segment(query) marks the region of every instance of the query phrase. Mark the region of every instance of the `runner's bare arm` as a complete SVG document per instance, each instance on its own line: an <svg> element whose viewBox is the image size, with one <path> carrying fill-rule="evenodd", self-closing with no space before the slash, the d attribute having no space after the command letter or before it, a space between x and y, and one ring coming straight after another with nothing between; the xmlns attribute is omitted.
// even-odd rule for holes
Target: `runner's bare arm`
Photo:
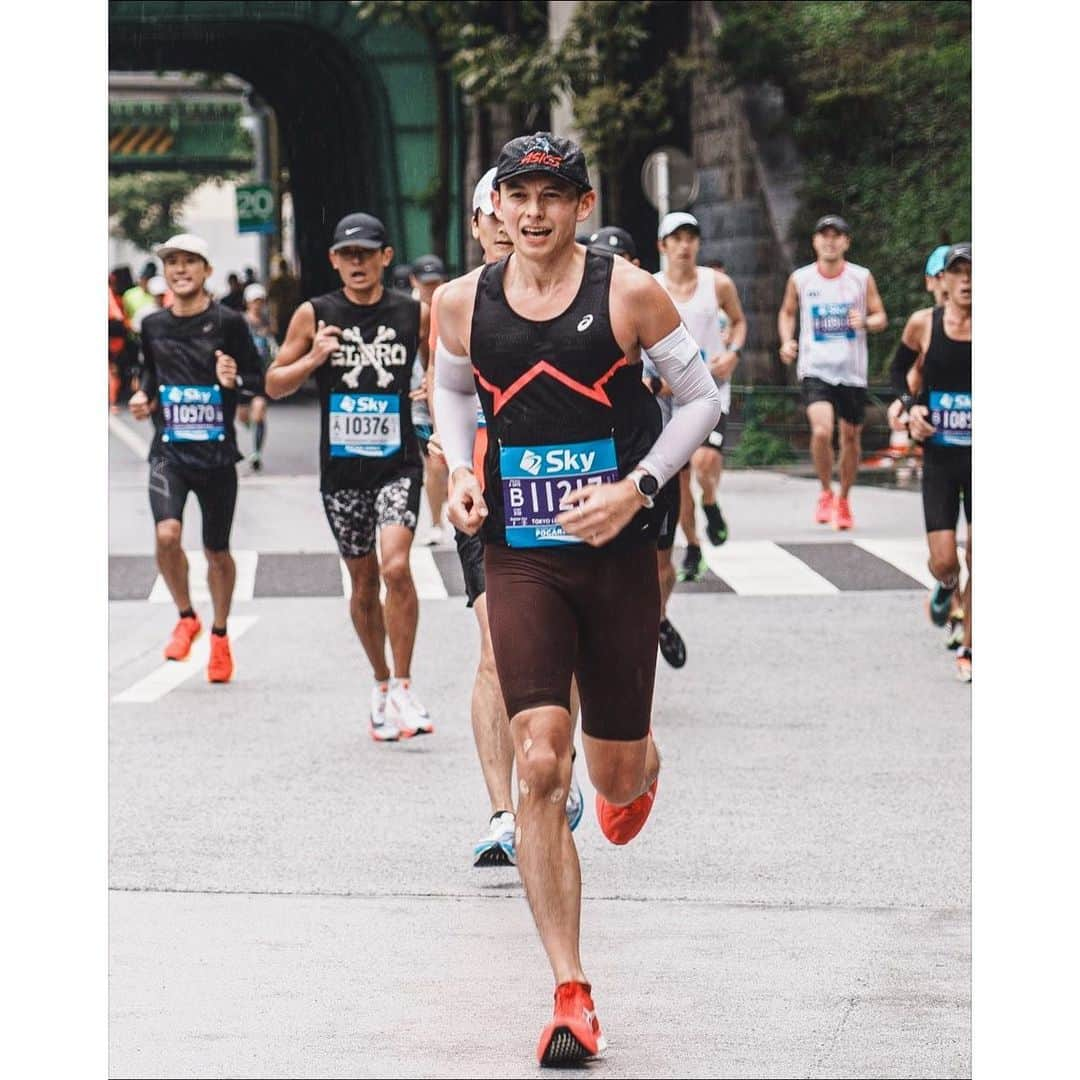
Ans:
<svg viewBox="0 0 1080 1080"><path fill-rule="evenodd" d="M321 324L316 329L314 307L308 300L298 307L290 321L285 340L266 374L265 384L267 396L274 399L285 397L295 392L339 345L340 328Z"/></svg>
<svg viewBox="0 0 1080 1080"><path fill-rule="evenodd" d="M779 355L783 363L790 365L798 357L798 342L795 336L796 320L798 312L798 294L793 275L789 276L777 319L778 333L780 344Z"/></svg>
<svg viewBox="0 0 1080 1080"><path fill-rule="evenodd" d="M747 333L747 323L735 284L727 274L714 270L714 288L718 306L727 315L729 322L727 333L727 350L718 357L709 357L709 366L711 374L718 379L729 379L737 366L739 357L738 352L745 344Z"/></svg>
<svg viewBox="0 0 1080 1080"><path fill-rule="evenodd" d="M865 329L871 333L877 333L886 329L888 324L888 317L880 294L872 274L868 274L867 283L867 308L864 323Z"/></svg>
<svg viewBox="0 0 1080 1080"><path fill-rule="evenodd" d="M421 302L421 312L418 350L423 368L426 371L430 365L431 352L429 348L428 340L430 331L430 306L425 302Z"/></svg>

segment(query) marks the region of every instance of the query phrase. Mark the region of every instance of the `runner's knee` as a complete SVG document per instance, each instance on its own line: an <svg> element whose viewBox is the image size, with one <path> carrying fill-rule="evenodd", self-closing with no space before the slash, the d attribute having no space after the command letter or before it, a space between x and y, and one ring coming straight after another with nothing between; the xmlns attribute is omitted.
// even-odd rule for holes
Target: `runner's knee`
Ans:
<svg viewBox="0 0 1080 1080"><path fill-rule="evenodd" d="M156 536L158 547L164 550L169 550L179 548L181 543L182 527L181 522L172 519L156 523Z"/></svg>
<svg viewBox="0 0 1080 1080"><path fill-rule="evenodd" d="M929 568L932 575L939 581L949 581L959 573L960 565L954 553L951 557L938 553L931 553L929 561Z"/></svg>
<svg viewBox="0 0 1080 1080"><path fill-rule="evenodd" d="M517 769L519 780L519 801L526 799L536 800L565 798L569 782L571 763L569 745L562 753L550 740L525 737L517 755Z"/></svg>
<svg viewBox="0 0 1080 1080"><path fill-rule="evenodd" d="M627 805L641 794L641 776L638 770L627 769L623 762L602 762L588 761L588 768L590 779L598 793L607 801L615 805Z"/></svg>
<svg viewBox="0 0 1080 1080"><path fill-rule="evenodd" d="M388 590L406 588L411 582L411 572L407 554L398 555L396 554L386 559L381 567L381 574Z"/></svg>
<svg viewBox="0 0 1080 1080"><path fill-rule="evenodd" d="M210 568L219 568L227 566L232 562L231 552L228 548L220 550L212 550L204 548L205 555Z"/></svg>

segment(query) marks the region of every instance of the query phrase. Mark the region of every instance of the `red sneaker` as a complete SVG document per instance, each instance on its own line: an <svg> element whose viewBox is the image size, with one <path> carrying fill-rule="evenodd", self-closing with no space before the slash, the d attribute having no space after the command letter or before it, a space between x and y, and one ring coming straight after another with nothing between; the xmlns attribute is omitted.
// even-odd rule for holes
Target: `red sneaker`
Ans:
<svg viewBox="0 0 1080 1080"><path fill-rule="evenodd" d="M815 522L819 524L828 524L833 520L834 506L834 496L831 489L828 491L822 491L818 500L815 512Z"/></svg>
<svg viewBox="0 0 1080 1080"><path fill-rule="evenodd" d="M835 515L833 523L834 529L839 530L844 530L851 529L854 524L853 518L848 500L838 497L835 501Z"/></svg>
<svg viewBox="0 0 1080 1080"><path fill-rule="evenodd" d="M172 635L164 650L164 656L165 660L182 661L187 659L193 643L198 637L202 630L202 625L197 616L188 616L180 619L174 628Z"/></svg>
<svg viewBox="0 0 1080 1080"><path fill-rule="evenodd" d="M210 641L210 656L207 671L208 680L213 683L226 683L233 677L235 667L230 648L228 637L211 634Z"/></svg>
<svg viewBox="0 0 1080 1080"><path fill-rule="evenodd" d="M589 983L567 982L556 986L553 1021L542 1031L537 1050L537 1058L541 1066L562 1067L581 1062L602 1052L607 1046L597 1018Z"/></svg>
<svg viewBox="0 0 1080 1080"><path fill-rule="evenodd" d="M645 824L651 811L657 790L658 777L647 791L626 806L615 806L598 794L596 796L596 813L602 832L609 841L617 845L625 845L639 833Z"/></svg>

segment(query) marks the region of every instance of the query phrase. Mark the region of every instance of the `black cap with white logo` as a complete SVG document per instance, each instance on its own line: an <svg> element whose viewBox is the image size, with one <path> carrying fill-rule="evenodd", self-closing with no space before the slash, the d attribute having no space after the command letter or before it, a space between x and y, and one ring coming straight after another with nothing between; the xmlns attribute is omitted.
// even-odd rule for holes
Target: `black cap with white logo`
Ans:
<svg viewBox="0 0 1080 1080"><path fill-rule="evenodd" d="M353 246L371 250L381 249L390 245L385 228L380 220L369 214L358 212L347 215L339 221L335 228L330 247L331 251Z"/></svg>
<svg viewBox="0 0 1080 1080"><path fill-rule="evenodd" d="M607 226L590 235L587 240L587 245L589 249L599 253L617 255L625 255L632 259L636 258L636 247L632 237L626 230L616 226Z"/></svg>
<svg viewBox="0 0 1080 1080"><path fill-rule="evenodd" d="M971 247L971 241L965 241L954 244L950 247L945 256L944 269L949 270L953 264L959 261L966 261L970 264L972 260Z"/></svg>
<svg viewBox="0 0 1080 1080"><path fill-rule="evenodd" d="M818 220L814 228L815 233L820 232L830 227L849 236L851 235L851 228L843 218L838 215L825 215Z"/></svg>
<svg viewBox="0 0 1080 1080"><path fill-rule="evenodd" d="M421 256L412 265L411 272L418 282L427 283L434 281L443 281L447 279L447 274L442 260L436 255L430 254Z"/></svg>
<svg viewBox="0 0 1080 1080"><path fill-rule="evenodd" d="M493 184L495 188L508 179L533 173L547 173L567 181L582 191L592 190L583 151L571 140L556 136L549 132L537 132L532 135L518 137L505 144L498 156Z"/></svg>

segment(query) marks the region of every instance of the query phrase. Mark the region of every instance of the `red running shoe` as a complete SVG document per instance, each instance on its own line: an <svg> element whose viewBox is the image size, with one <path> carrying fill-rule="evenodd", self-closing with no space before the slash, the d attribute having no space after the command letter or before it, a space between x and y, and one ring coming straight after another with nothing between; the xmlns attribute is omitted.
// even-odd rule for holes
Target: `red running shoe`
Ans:
<svg viewBox="0 0 1080 1080"><path fill-rule="evenodd" d="M815 512L815 522L819 524L828 524L833 520L834 506L834 493L830 490L821 492L817 504Z"/></svg>
<svg viewBox="0 0 1080 1080"><path fill-rule="evenodd" d="M208 681L215 683L224 683L230 681L234 673L235 667L230 648L228 637L211 634L210 645L210 656L207 671Z"/></svg>
<svg viewBox="0 0 1080 1080"><path fill-rule="evenodd" d="M597 1018L589 984L577 982L566 982L555 987L554 1019L543 1031L537 1047L537 1059L542 1067L563 1067L582 1062L602 1052L607 1046Z"/></svg>
<svg viewBox="0 0 1080 1080"><path fill-rule="evenodd" d="M197 616L188 616L180 619L174 628L172 635L164 650L164 656L165 660L183 661L188 658L193 642L197 639L202 630L202 625Z"/></svg>
<svg viewBox="0 0 1080 1080"><path fill-rule="evenodd" d="M596 813L602 832L609 841L617 845L625 845L639 833L645 824L651 811L657 790L658 777L647 791L626 806L617 806L610 803L600 795L596 794Z"/></svg>
<svg viewBox="0 0 1080 1080"><path fill-rule="evenodd" d="M843 498L837 497L835 501L835 514L833 525L835 530L844 530L851 529L854 524L853 518L848 500Z"/></svg>

